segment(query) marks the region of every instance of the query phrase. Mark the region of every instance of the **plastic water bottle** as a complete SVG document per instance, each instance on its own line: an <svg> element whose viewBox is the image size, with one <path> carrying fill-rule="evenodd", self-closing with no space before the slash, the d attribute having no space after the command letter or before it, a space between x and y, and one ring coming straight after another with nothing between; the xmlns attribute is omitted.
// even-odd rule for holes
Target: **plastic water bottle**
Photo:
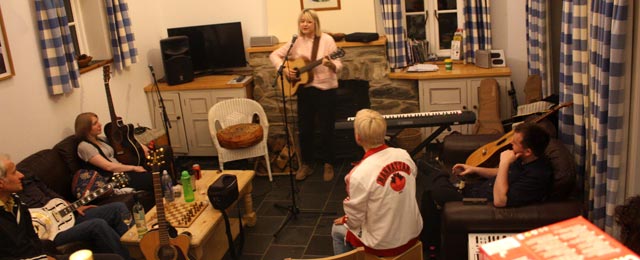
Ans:
<svg viewBox="0 0 640 260"><path fill-rule="evenodd" d="M145 219L145 212L144 208L139 202L137 200L133 207L133 212L137 230L139 239L140 239L148 232Z"/></svg>
<svg viewBox="0 0 640 260"><path fill-rule="evenodd" d="M191 186L191 177L188 171L183 171L181 175L181 181L183 188L183 195L185 202L190 202L194 201L194 195L193 190Z"/></svg>
<svg viewBox="0 0 640 260"><path fill-rule="evenodd" d="M175 197L174 194L173 189L173 185L171 177L169 176L167 171L163 169L162 180L162 185L164 192L164 197L167 202L173 202Z"/></svg>

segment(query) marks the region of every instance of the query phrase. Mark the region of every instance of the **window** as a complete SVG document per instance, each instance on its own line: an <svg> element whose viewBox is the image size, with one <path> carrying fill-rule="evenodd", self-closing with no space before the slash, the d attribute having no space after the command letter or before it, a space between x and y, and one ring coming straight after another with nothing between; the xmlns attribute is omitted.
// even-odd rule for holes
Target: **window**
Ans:
<svg viewBox="0 0 640 260"><path fill-rule="evenodd" d="M93 57L92 63L98 61L107 60L112 58L110 45L108 25L103 1L91 0L64 0L65 9L69 22L69 27L76 55L86 54Z"/></svg>
<svg viewBox="0 0 640 260"><path fill-rule="evenodd" d="M446 56L450 56L451 43L455 32L457 28L463 28L464 19L463 10L463 0L404 0L404 11L405 23L407 30L407 37L414 40L426 40L429 44L429 52L441 57Z"/></svg>

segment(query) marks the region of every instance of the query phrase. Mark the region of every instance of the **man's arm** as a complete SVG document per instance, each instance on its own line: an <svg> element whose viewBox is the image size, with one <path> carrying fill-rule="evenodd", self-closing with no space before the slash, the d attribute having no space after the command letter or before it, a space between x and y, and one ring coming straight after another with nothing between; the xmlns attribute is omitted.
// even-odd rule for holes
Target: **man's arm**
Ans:
<svg viewBox="0 0 640 260"><path fill-rule="evenodd" d="M349 197L347 197L343 203L343 206L346 217L347 215L346 223L350 229L356 229L360 227L365 221L366 211L368 199L368 191L359 183L349 182Z"/></svg>
<svg viewBox="0 0 640 260"><path fill-rule="evenodd" d="M456 164L452 169L453 173L458 175L463 176L470 174L476 174L482 177L487 178L491 178L496 176L498 172L498 168L492 168L476 167L464 164Z"/></svg>
<svg viewBox="0 0 640 260"><path fill-rule="evenodd" d="M510 164L514 162L517 158L516 154L511 150L506 150L501 153L499 166L497 170L496 181L495 179L493 190L493 196L494 198L493 202L495 207L505 207L507 204L507 193L509 189L508 177L508 173Z"/></svg>

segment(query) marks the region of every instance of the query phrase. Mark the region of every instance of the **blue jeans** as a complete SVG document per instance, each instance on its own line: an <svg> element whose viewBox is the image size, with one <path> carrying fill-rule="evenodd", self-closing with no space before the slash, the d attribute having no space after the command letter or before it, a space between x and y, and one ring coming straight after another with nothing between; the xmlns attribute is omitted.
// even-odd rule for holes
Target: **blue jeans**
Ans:
<svg viewBox="0 0 640 260"><path fill-rule="evenodd" d="M333 247L334 255L336 255L344 253L352 250L355 249L352 245L345 240L347 232L345 225L338 225L334 224L332 227L331 234L333 242Z"/></svg>
<svg viewBox="0 0 640 260"><path fill-rule="evenodd" d="M128 252L120 243L120 238L128 229L122 220L120 212L128 210L125 204L120 202L114 202L94 208L88 209L84 216L76 215L76 224L69 229L60 233L55 237L54 242L56 246L76 241L81 241L90 243L95 253L114 253L119 255L126 259L130 259Z"/></svg>

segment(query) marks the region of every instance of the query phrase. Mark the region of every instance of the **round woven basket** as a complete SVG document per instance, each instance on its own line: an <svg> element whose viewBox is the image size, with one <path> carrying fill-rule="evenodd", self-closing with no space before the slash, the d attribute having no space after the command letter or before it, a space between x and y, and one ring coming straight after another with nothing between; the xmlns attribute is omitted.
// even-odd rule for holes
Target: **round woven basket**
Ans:
<svg viewBox="0 0 640 260"><path fill-rule="evenodd" d="M410 152L411 151L419 144L422 142L422 134L419 128L407 128L405 129L404 129L396 136L396 140L399 147L404 149Z"/></svg>

